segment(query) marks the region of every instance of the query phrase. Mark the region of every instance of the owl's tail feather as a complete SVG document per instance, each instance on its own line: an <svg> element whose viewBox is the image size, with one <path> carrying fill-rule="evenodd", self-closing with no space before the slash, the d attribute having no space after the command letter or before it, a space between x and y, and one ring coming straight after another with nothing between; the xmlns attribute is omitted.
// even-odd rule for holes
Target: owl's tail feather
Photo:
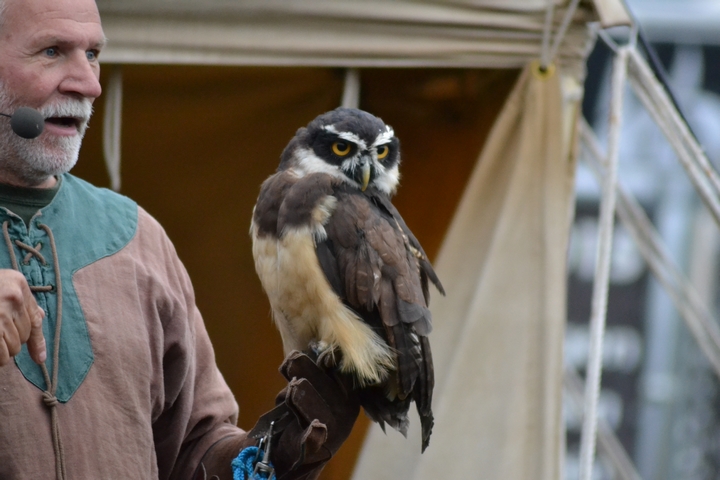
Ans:
<svg viewBox="0 0 720 480"><path fill-rule="evenodd" d="M416 382L419 376L423 374L422 360L421 355L421 347L418 341L418 337L412 330L411 326L403 323L399 323L386 329L386 334L393 340L389 343L396 345L394 351L396 358L397 367L395 376L391 377L391 382L395 380L396 385L392 385L392 393L389 397L399 396L402 400L411 395L414 391Z"/></svg>
<svg viewBox="0 0 720 480"><path fill-rule="evenodd" d="M422 370L415 384L413 392L413 396L416 403L417 410L421 420L422 434L422 451L424 452L428 445L434 423L434 418L432 412L432 395L434 387L434 368L428 338L420 335L419 339L423 360L421 363Z"/></svg>
<svg viewBox="0 0 720 480"><path fill-rule="evenodd" d="M421 425L422 429L422 445L421 450L424 454L425 449L428 447L430 438L434 424L434 418L432 412L428 412L427 414L420 414Z"/></svg>
<svg viewBox="0 0 720 480"><path fill-rule="evenodd" d="M385 432L385 423L399 432L404 436L407 437L409 422L407 414L411 403L409 398L405 400L389 400L383 387L377 386L363 389L359 391L361 404L367 415L370 419L379 424Z"/></svg>

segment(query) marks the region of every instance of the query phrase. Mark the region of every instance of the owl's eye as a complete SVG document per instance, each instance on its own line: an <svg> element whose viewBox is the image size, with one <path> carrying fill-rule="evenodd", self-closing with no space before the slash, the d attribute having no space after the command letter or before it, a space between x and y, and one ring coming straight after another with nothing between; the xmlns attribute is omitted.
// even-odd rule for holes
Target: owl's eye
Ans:
<svg viewBox="0 0 720 480"><path fill-rule="evenodd" d="M389 152L389 148L385 145L382 145L377 147L377 158L380 160L386 158Z"/></svg>
<svg viewBox="0 0 720 480"><path fill-rule="evenodd" d="M333 153L337 155L342 157L347 155L351 152L351 147L349 143L345 142L338 141L333 143L332 148Z"/></svg>

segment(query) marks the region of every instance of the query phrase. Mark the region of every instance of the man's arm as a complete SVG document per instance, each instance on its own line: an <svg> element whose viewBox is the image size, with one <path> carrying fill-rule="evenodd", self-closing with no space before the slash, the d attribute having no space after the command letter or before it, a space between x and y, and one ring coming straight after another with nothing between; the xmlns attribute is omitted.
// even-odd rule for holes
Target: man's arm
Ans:
<svg viewBox="0 0 720 480"><path fill-rule="evenodd" d="M243 448L257 445L258 440L236 426L238 407L232 394L217 367L214 352L201 315L197 308L191 282L171 243L157 222L141 209L137 236L133 243L147 277L141 276L138 290L149 296L141 304L147 306L148 325L159 327L162 341L156 345L161 370L154 377L157 410L153 418L156 454L161 478L178 479L190 478L232 480L231 462ZM283 429L274 435L270 460L277 470L277 480L309 480L317 477L322 468L349 435L359 412L359 401L351 386L325 372L305 355L296 352L288 356L280 370L289 383L276 398L277 407L258 421L269 425L269 414L288 413Z"/></svg>
<svg viewBox="0 0 720 480"><path fill-rule="evenodd" d="M44 311L38 306L25 278L22 274L14 270L6 269L0 269L0 367L10 363L11 359L20 352L22 344L27 343L30 355L35 362L39 364L44 362L46 358L46 345L42 330L42 321L44 317Z"/></svg>
<svg viewBox="0 0 720 480"><path fill-rule="evenodd" d="M276 398L276 408L263 415L249 434L242 437L227 437L219 441L208 450L197 469L193 478L197 480L229 480L233 479L231 464L240 451L249 446L257 446L258 440L253 435L267 432L271 421L276 420L280 427L274 431L270 457L278 480L312 480L317 478L325 465L338 450L350 434L359 412L360 406L359 400L349 380L324 371L306 355L299 352L292 352L285 360L279 371L289 382Z"/></svg>

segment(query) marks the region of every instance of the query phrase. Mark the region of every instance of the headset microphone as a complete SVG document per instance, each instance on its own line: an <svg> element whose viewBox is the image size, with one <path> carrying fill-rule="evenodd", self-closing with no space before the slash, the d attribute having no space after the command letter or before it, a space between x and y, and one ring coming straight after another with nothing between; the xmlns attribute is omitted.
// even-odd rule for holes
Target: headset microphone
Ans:
<svg viewBox="0 0 720 480"><path fill-rule="evenodd" d="M35 109L28 107L20 107L11 115L0 113L0 116L4 116L10 118L10 125L15 134L26 139L31 139L35 138L41 134L44 128L44 117Z"/></svg>

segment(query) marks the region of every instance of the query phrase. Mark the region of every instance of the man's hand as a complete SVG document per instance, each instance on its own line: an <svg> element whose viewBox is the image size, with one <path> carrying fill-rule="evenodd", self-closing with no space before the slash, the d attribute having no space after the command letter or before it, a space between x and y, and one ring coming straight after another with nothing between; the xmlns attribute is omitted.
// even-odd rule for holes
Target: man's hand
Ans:
<svg viewBox="0 0 720 480"><path fill-rule="evenodd" d="M33 360L37 363L43 363L47 357L45 341L42 330L42 321L44 317L44 312L38 305L24 276L19 272L8 269L0 269L0 367L7 364L20 352L22 344L27 343L29 352Z"/></svg>
<svg viewBox="0 0 720 480"><path fill-rule="evenodd" d="M350 434L360 410L360 403L357 394L353 389L351 379L325 371L304 353L294 351L289 354L279 371L290 383L276 398L276 404L284 404L295 414L296 420L280 433L280 438L271 459L278 473L278 479L315 478L321 468L338 450Z"/></svg>
<svg viewBox="0 0 720 480"><path fill-rule="evenodd" d="M258 439L252 436L267 431L271 421L280 419L281 429L274 431L270 459L276 470L275 478L279 480L315 480L326 463L334 455L350 434L360 410L359 398L353 389L350 379L326 372L305 354L295 351L289 354L280 368L280 373L290 382L276 397L277 407L262 416L248 436L227 437L217 442L206 454L193 477L196 480L232 480L231 462L243 448L258 445Z"/></svg>

